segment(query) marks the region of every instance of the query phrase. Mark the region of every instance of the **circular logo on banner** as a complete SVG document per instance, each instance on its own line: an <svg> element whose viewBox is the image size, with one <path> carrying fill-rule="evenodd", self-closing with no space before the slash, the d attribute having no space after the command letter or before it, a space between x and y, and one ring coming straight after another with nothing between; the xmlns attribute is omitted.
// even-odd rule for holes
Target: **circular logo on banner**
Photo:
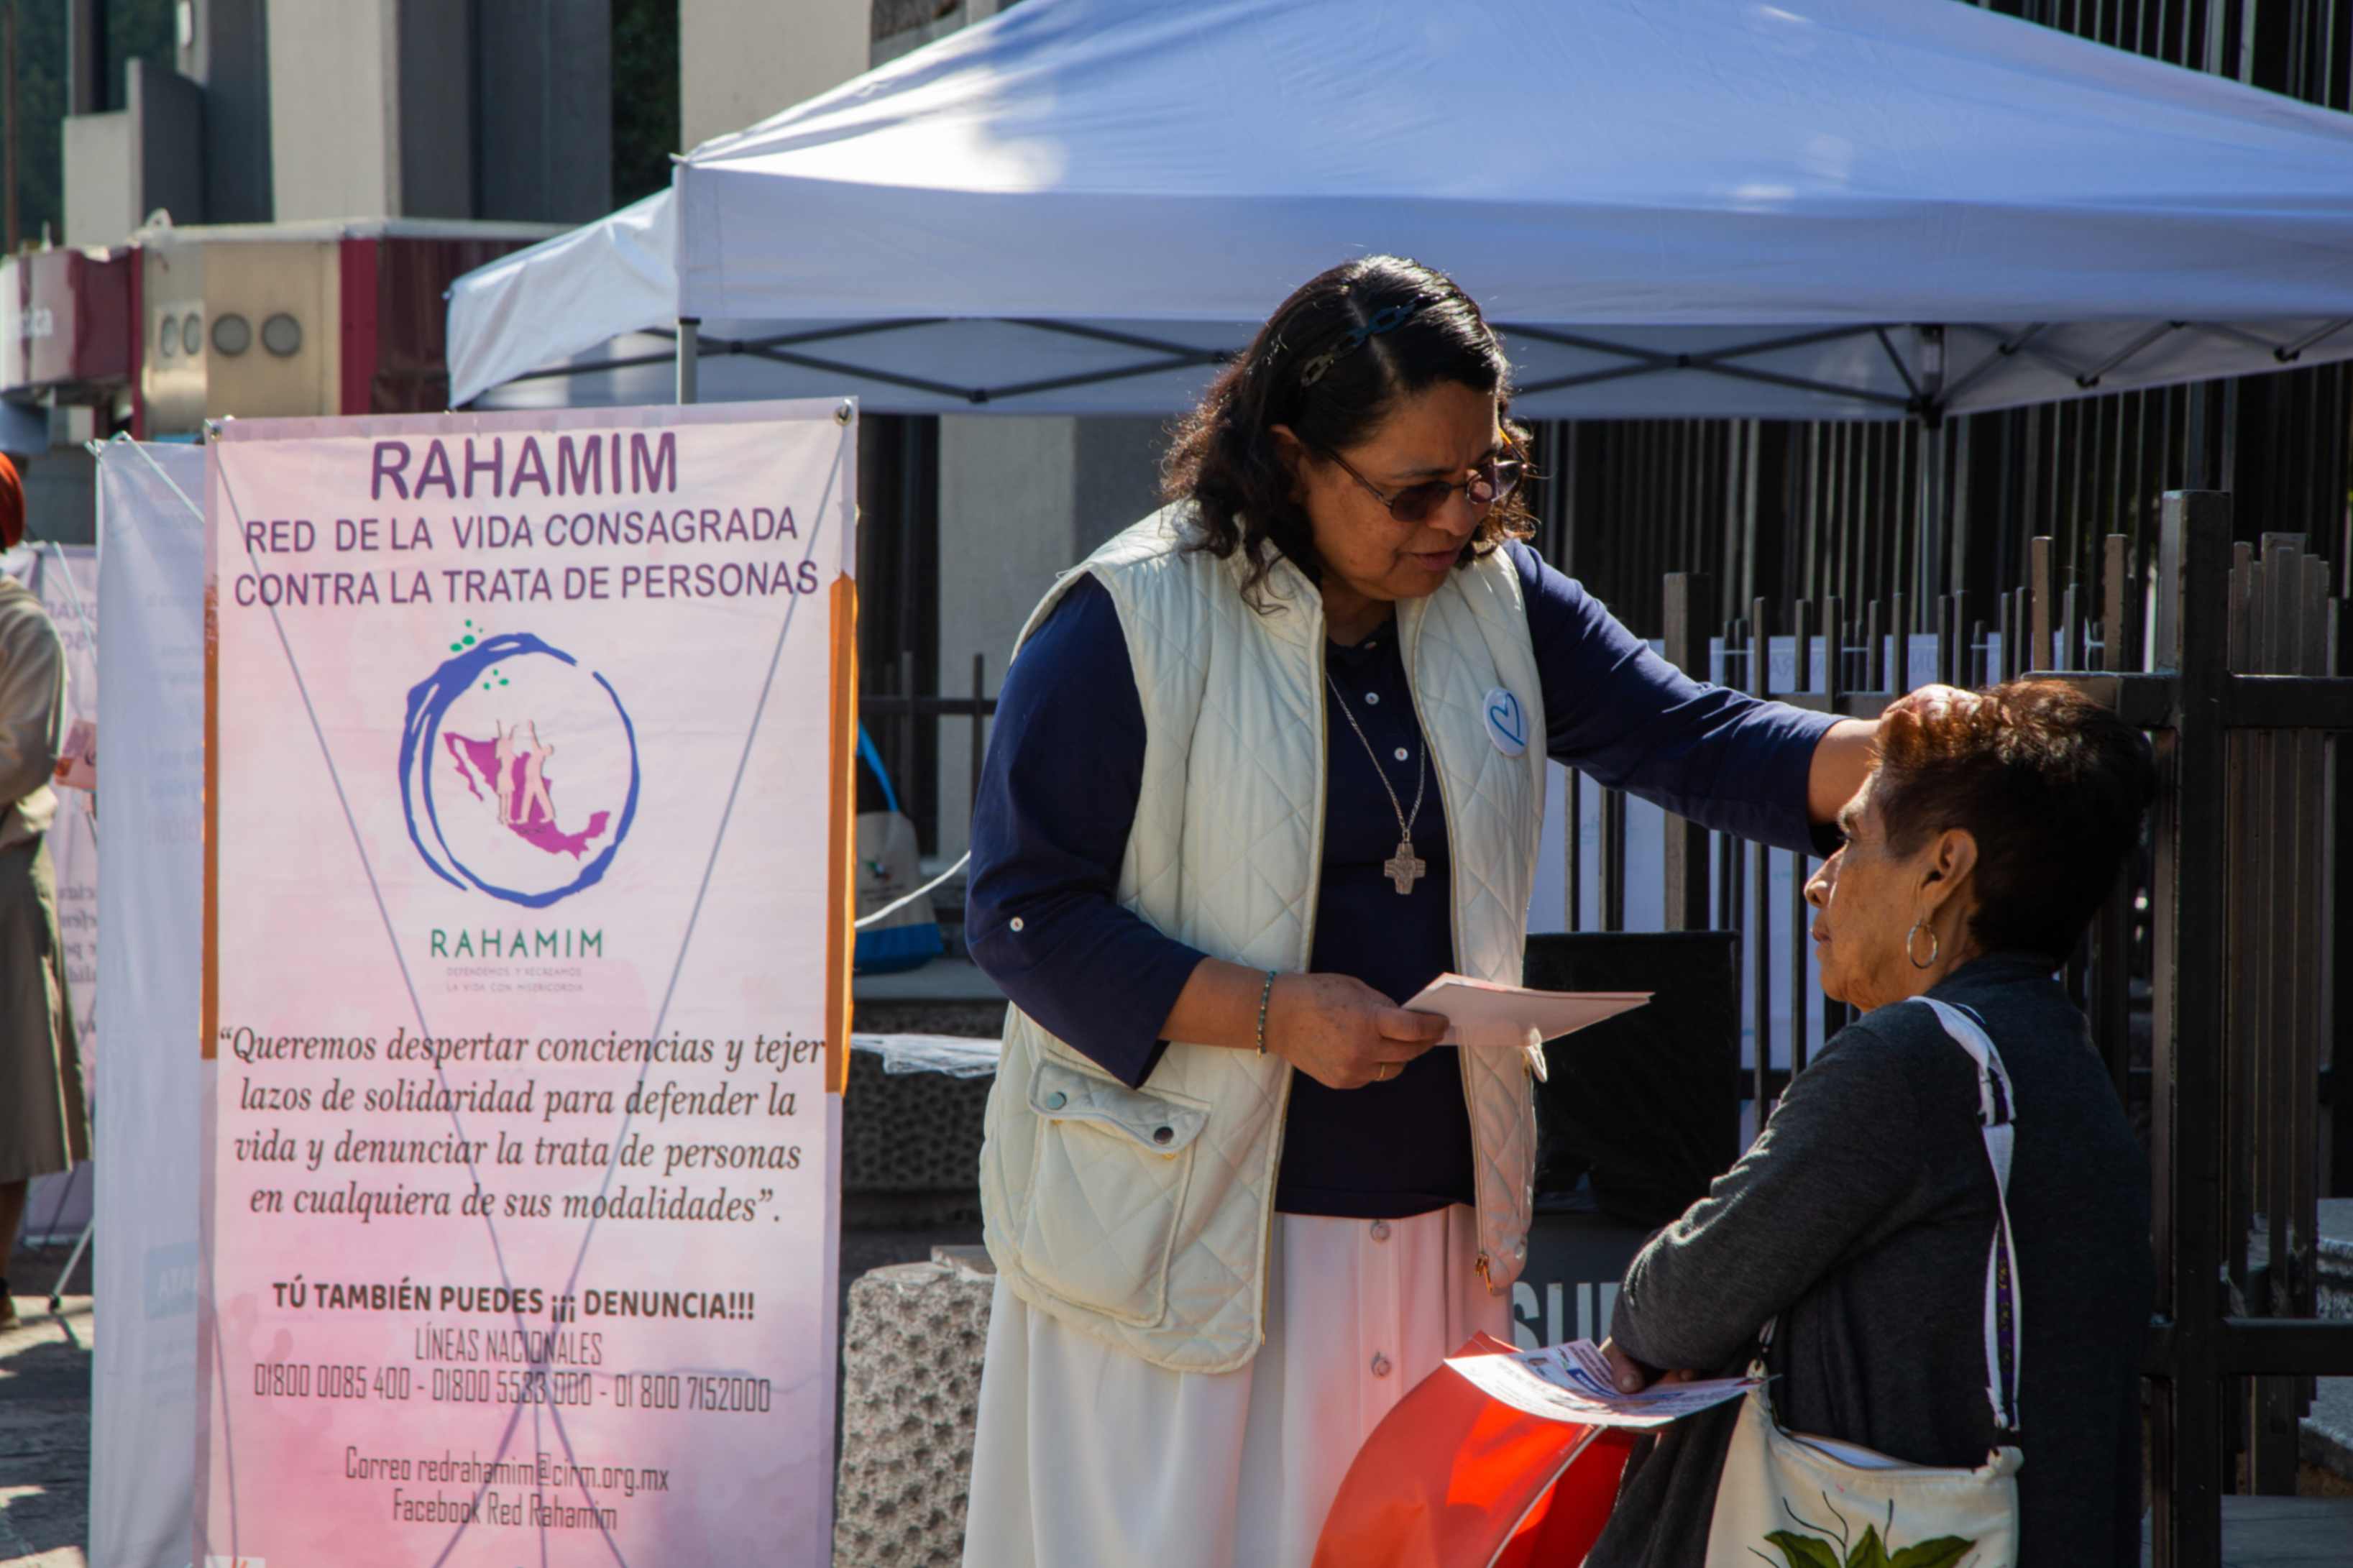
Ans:
<svg viewBox="0 0 2353 1568"><path fill-rule="evenodd" d="M601 880L633 822L641 784L633 723L610 683L573 657L526 632L476 638L470 625L449 658L409 692L400 759L402 799L409 837L428 867L452 884L529 907L547 907Z"/></svg>

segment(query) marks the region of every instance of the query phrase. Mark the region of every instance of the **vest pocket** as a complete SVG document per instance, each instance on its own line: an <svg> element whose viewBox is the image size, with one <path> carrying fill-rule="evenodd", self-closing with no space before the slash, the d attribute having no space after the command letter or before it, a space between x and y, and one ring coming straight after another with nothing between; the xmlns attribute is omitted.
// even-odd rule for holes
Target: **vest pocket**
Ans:
<svg viewBox="0 0 2353 1568"><path fill-rule="evenodd" d="M1022 1269L1050 1293L1122 1322L1151 1326L1166 1315L1168 1263L1190 1179L1194 1146L1208 1120L1208 1108L1189 1100L1128 1088L1047 1058L1037 1062L1029 1089L1029 1110L1039 1118L1035 1161L1019 1245Z"/></svg>

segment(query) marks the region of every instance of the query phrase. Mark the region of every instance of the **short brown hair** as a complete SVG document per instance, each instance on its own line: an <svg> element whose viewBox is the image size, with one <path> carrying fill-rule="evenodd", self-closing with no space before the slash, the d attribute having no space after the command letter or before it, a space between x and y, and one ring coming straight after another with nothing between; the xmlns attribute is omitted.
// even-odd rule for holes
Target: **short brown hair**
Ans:
<svg viewBox="0 0 2353 1568"><path fill-rule="evenodd" d="M2115 887L2121 864L2138 844L2142 819L2155 794L2156 773L2149 745L2139 731L2065 683L2026 679L1988 688L1974 704L1949 706L1931 715L1901 709L1881 721L1873 793L1894 853L1910 854L1933 833L1963 828L1976 838L1978 908L1971 919L1971 933L1982 952L2025 952L2062 963Z"/></svg>

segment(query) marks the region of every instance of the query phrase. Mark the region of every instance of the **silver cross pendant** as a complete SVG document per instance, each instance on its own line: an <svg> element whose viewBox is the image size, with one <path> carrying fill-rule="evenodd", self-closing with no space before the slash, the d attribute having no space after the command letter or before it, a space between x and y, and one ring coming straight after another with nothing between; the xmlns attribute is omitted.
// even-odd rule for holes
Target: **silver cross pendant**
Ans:
<svg viewBox="0 0 2353 1568"><path fill-rule="evenodd" d="M1426 862L1416 856L1410 837L1401 839L1394 857L1383 864L1384 873L1391 879L1400 895L1409 894L1414 885L1427 871Z"/></svg>

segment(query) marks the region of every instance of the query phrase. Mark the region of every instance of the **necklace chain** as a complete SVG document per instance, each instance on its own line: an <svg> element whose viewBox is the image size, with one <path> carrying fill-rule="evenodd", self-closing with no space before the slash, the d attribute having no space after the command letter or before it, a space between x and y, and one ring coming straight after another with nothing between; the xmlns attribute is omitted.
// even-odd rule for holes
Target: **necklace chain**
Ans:
<svg viewBox="0 0 2353 1568"><path fill-rule="evenodd" d="M1426 759L1417 752L1417 791L1411 814L1406 812L1378 760L1378 754L1348 706L1337 685L1327 670L1326 680L1339 707L1374 764L1376 773L1390 800L1400 828L1401 837L1409 847L1411 831L1424 800L1428 777Z"/></svg>

